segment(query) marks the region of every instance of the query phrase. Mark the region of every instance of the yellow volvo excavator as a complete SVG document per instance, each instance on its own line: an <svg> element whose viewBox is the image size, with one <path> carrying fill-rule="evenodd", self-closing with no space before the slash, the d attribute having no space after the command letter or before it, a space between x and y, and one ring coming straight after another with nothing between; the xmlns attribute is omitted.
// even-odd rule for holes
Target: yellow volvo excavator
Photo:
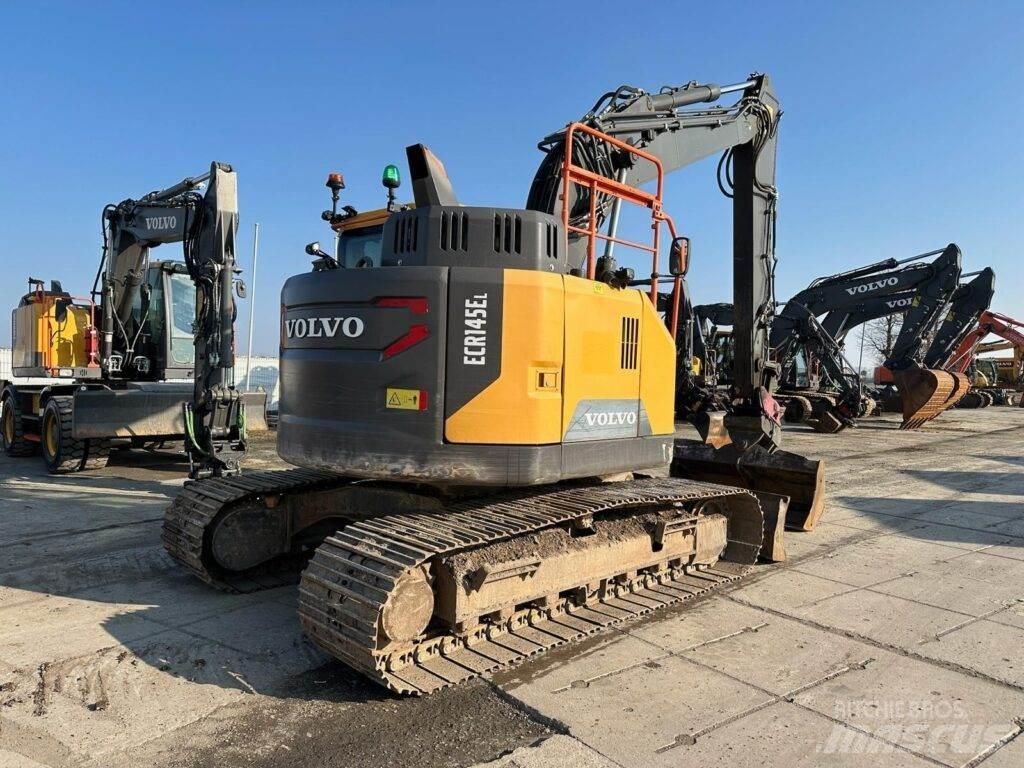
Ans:
<svg viewBox="0 0 1024 768"><path fill-rule="evenodd" d="M679 447L674 435L675 325L689 248L661 204L665 173L725 149L733 187L738 355L737 396L724 421L736 451L771 455L779 443L779 410L773 399L767 340L772 305L775 133L780 111L766 75L732 86L690 84L653 93L625 86L604 96L587 115L541 142L545 153L525 210L460 206L441 163L421 144L407 148L415 204L367 214L337 210L341 175L329 177L335 207L324 215L341 234L334 255L311 243L314 271L289 278L282 291L278 453L298 469L233 475L188 482L167 512L162 536L169 553L209 584L245 591L277 583L314 551L301 575L299 620L314 643L395 692L424 694L498 669L618 623L730 584L758 559L766 529L759 496L746 489L665 475ZM633 242L616 234L620 206L637 205L651 214L652 242ZM649 279L617 265L609 244L646 251L653 264ZM738 92L732 106L683 109ZM659 313L659 286L668 284L674 301ZM384 180L393 197L398 171L389 165ZM820 490L817 466L801 480ZM668 273L659 273L659 254L670 251ZM758 472L754 461L741 470L747 484Z"/></svg>

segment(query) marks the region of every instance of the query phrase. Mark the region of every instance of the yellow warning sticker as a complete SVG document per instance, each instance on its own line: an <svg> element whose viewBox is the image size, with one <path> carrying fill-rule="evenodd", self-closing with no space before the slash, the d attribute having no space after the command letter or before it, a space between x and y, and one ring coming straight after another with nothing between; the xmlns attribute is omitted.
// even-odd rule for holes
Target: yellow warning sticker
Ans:
<svg viewBox="0 0 1024 768"><path fill-rule="evenodd" d="M421 410L421 390L409 389L387 388L386 393L386 407L390 409Z"/></svg>

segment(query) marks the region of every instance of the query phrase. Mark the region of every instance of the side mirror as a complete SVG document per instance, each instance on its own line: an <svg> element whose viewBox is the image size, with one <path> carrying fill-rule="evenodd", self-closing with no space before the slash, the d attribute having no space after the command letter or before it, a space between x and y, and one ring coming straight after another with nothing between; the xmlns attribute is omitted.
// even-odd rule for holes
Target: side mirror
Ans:
<svg viewBox="0 0 1024 768"><path fill-rule="evenodd" d="M672 276L677 277L685 276L688 270L690 251L690 238L683 236L675 238L672 242L670 250L669 261L669 272Z"/></svg>
<svg viewBox="0 0 1024 768"><path fill-rule="evenodd" d="M54 311L55 319L58 324L62 324L67 321L68 309L68 300L56 300L54 307Z"/></svg>
<svg viewBox="0 0 1024 768"><path fill-rule="evenodd" d="M245 300L247 293L246 285L244 281L240 279L235 279L235 290L237 297Z"/></svg>

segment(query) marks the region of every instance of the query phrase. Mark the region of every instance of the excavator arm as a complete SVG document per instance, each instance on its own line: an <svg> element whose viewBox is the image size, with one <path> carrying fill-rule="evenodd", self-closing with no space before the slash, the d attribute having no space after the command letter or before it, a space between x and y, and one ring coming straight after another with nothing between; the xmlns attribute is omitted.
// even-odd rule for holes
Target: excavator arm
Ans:
<svg viewBox="0 0 1024 768"><path fill-rule="evenodd" d="M944 317L924 358L924 365L929 368L944 367L949 363L962 340L969 334L981 315L991 306L995 288L995 272L990 268L985 268L967 282L961 284L954 293L948 313Z"/></svg>
<svg viewBox="0 0 1024 768"><path fill-rule="evenodd" d="M950 362L951 369L961 372L966 372L970 366L977 347L985 337L991 334L996 335L1013 344L1017 349L1024 350L1024 323L1002 314L985 310L978 316L977 325L962 338L959 345Z"/></svg>

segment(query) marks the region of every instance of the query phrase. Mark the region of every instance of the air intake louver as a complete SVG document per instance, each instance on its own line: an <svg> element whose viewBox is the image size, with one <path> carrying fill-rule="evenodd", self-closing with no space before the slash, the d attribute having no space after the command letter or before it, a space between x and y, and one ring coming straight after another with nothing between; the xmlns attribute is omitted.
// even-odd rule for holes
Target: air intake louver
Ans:
<svg viewBox="0 0 1024 768"><path fill-rule="evenodd" d="M468 216L461 212L442 212L440 224L440 250L450 251L459 250L468 251L468 227L469 223Z"/></svg>
<svg viewBox="0 0 1024 768"><path fill-rule="evenodd" d="M620 367L624 370L633 370L637 368L638 350L639 318L622 317L622 337L621 346Z"/></svg>
<svg viewBox="0 0 1024 768"><path fill-rule="evenodd" d="M558 259L558 231L555 225L549 223L545 225L545 255L549 258Z"/></svg>
<svg viewBox="0 0 1024 768"><path fill-rule="evenodd" d="M418 217L414 216L406 216L398 219L397 224L394 229L394 238L393 249L396 254L409 253L414 253L417 248L418 226Z"/></svg>
<svg viewBox="0 0 1024 768"><path fill-rule="evenodd" d="M520 254L522 250L522 221L520 216L509 214L494 214L494 252L499 253L511 253Z"/></svg>

